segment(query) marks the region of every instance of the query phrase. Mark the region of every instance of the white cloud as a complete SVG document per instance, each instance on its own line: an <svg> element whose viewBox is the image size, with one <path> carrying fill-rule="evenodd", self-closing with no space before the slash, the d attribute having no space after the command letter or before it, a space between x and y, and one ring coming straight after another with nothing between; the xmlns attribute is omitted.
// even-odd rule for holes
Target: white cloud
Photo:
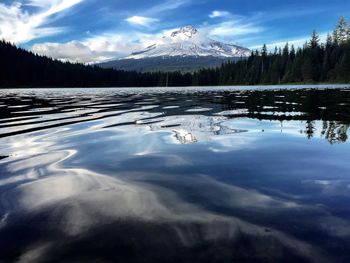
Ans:
<svg viewBox="0 0 350 263"><path fill-rule="evenodd" d="M148 17L138 16L133 16L126 19L124 20L133 25L135 25L148 27L150 26L154 23L158 21L158 19Z"/></svg>
<svg viewBox="0 0 350 263"><path fill-rule="evenodd" d="M35 44L32 48L33 52L55 58L60 60L74 62L86 63L90 63L94 61L102 61L108 59L108 52L103 52L99 53L92 50L86 45L78 41L71 41L63 44L57 43L49 43Z"/></svg>
<svg viewBox="0 0 350 263"><path fill-rule="evenodd" d="M14 2L10 5L0 3L0 38L16 43L24 43L36 38L44 37L62 32L65 28L55 27L49 27L45 26L52 15L62 12L83 1L84 0L55 0L51 1L45 0L29 0L24 4L17 1ZM38 8L37 12L31 14L25 10L25 6L32 6Z"/></svg>
<svg viewBox="0 0 350 263"><path fill-rule="evenodd" d="M65 61L85 63L92 63L101 62L113 59L124 57L135 51L140 50L152 44L160 42L162 34L145 34L138 32L130 32L129 34L111 33L92 37L79 41L72 41L64 43L42 43L33 45L32 50L35 53L51 57L57 59Z"/></svg>
<svg viewBox="0 0 350 263"><path fill-rule="evenodd" d="M177 9L191 3L191 0L170 0L163 2L160 4L154 6L145 12L148 14L157 14L166 11Z"/></svg>
<svg viewBox="0 0 350 263"><path fill-rule="evenodd" d="M235 38L246 35L258 33L264 31L264 28L253 23L250 23L243 20L229 20L231 21L226 21L218 24L212 25L206 27L208 31L209 36L214 37L218 37L220 38L233 40Z"/></svg>
<svg viewBox="0 0 350 263"><path fill-rule="evenodd" d="M226 11L220 11L216 10L212 12L209 16L211 18L226 17L230 15L230 13Z"/></svg>
<svg viewBox="0 0 350 263"><path fill-rule="evenodd" d="M163 1L162 3L155 5L143 11L142 15L137 14L133 16L129 17L125 19L129 24L138 26L149 27L153 25L157 22L159 22L159 19L154 18L151 16L156 16L164 12L177 9L186 5L192 4L192 0L166 0L168 1Z"/></svg>

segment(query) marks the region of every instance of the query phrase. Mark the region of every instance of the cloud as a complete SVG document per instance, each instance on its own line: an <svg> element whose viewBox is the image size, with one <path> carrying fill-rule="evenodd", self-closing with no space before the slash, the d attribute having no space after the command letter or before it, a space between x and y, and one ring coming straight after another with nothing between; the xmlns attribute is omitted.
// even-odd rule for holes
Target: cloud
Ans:
<svg viewBox="0 0 350 263"><path fill-rule="evenodd" d="M129 17L125 19L129 24L134 25L148 27L149 27L160 20L158 19L150 17L152 16L159 15L160 13L168 11L177 9L184 6L192 3L192 0L169 0L153 6L148 9L144 10L143 11L142 15L136 15Z"/></svg>
<svg viewBox="0 0 350 263"><path fill-rule="evenodd" d="M44 37L63 32L66 28L56 27L51 27L45 26L49 21L51 16L64 11L74 6L83 1L84 0L55 0L51 1L45 0L30 0L23 3L16 1L9 5L1 3L0 6L0 38L16 43L24 43L37 38ZM28 13L27 6L35 7L36 12L32 13Z"/></svg>
<svg viewBox="0 0 350 263"><path fill-rule="evenodd" d="M93 63L106 61L123 56L129 54L133 47L127 43L123 46L119 46L118 43L111 43L111 41L105 41L98 43L98 40L95 41L85 42L76 41L72 41L64 43L42 43L33 45L32 50L33 52L38 54L43 55L64 61L83 63L89 64Z"/></svg>
<svg viewBox="0 0 350 263"><path fill-rule="evenodd" d="M32 48L33 52L55 58L64 61L76 62L85 63L90 63L96 61L102 61L108 59L108 52L103 52L99 53L92 50L86 45L78 41L71 41L63 44L57 43L51 43L35 44Z"/></svg>
<svg viewBox="0 0 350 263"><path fill-rule="evenodd" d="M161 34L146 34L138 32L130 32L129 34L111 33L102 35L92 36L86 39L78 41L72 41L64 43L42 43L33 45L32 50L35 53L64 61L84 63L93 63L106 61L123 57L131 54L132 52L140 50L148 46L161 40Z"/></svg>
<svg viewBox="0 0 350 263"><path fill-rule="evenodd" d="M148 17L138 16L133 16L126 19L124 20L133 25L135 25L148 27L150 26L154 23L158 21L158 19Z"/></svg>
<svg viewBox="0 0 350 263"><path fill-rule="evenodd" d="M230 15L230 13L226 11L220 11L216 10L212 12L209 16L211 18L225 17Z"/></svg>
<svg viewBox="0 0 350 263"><path fill-rule="evenodd" d="M177 9L183 6L187 5L191 3L191 0L169 0L157 5L156 5L152 7L148 10L145 12L148 14L157 14L166 11Z"/></svg>
<svg viewBox="0 0 350 263"><path fill-rule="evenodd" d="M243 19L233 19L231 20L216 24L207 26L204 29L208 31L208 35L215 38L216 37L224 39L228 39L232 40L242 36L247 35L259 33L265 30L264 28L254 23L249 22Z"/></svg>

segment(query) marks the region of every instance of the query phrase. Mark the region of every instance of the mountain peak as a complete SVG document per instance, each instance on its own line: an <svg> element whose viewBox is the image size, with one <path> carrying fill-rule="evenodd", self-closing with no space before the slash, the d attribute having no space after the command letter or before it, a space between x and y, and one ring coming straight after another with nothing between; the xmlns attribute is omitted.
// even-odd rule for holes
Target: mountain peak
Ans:
<svg viewBox="0 0 350 263"><path fill-rule="evenodd" d="M159 42L147 47L146 49L140 51L134 52L125 59L139 59L155 57L174 57L178 56L183 57L206 57L229 58L233 58L248 57L251 53L249 49L235 45L212 40L207 36L204 35L191 25L190 25L179 28L170 34L165 35Z"/></svg>
<svg viewBox="0 0 350 263"><path fill-rule="evenodd" d="M192 26L190 25L182 27L180 29L175 31L171 33L171 36L172 38L179 37L191 38L198 33L198 30Z"/></svg>

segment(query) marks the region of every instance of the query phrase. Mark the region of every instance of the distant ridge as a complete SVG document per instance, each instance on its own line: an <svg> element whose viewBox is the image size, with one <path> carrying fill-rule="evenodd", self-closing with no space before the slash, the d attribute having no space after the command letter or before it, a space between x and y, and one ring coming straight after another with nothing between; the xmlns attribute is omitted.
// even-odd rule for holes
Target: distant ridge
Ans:
<svg viewBox="0 0 350 263"><path fill-rule="evenodd" d="M171 72L177 71L186 72L192 72L204 68L209 68L220 67L224 62L231 61L235 62L242 58L221 58L209 56L204 57L186 56L183 57L179 56L166 56L162 57L154 57L138 59L124 59L116 60L99 64L98 65L103 68L111 68L120 70L144 72L158 72L156 71Z"/></svg>

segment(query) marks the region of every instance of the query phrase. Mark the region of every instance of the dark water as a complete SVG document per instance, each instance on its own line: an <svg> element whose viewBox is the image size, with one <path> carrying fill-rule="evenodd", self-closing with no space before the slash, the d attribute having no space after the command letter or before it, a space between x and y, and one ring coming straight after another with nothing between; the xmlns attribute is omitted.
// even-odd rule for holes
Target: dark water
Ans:
<svg viewBox="0 0 350 263"><path fill-rule="evenodd" d="M0 262L350 262L350 145L348 141L348 131L350 123L350 88L336 86L329 89L324 86L317 89L306 87L295 89L275 87L255 90L244 88L143 89L59 90L0 90Z"/></svg>

